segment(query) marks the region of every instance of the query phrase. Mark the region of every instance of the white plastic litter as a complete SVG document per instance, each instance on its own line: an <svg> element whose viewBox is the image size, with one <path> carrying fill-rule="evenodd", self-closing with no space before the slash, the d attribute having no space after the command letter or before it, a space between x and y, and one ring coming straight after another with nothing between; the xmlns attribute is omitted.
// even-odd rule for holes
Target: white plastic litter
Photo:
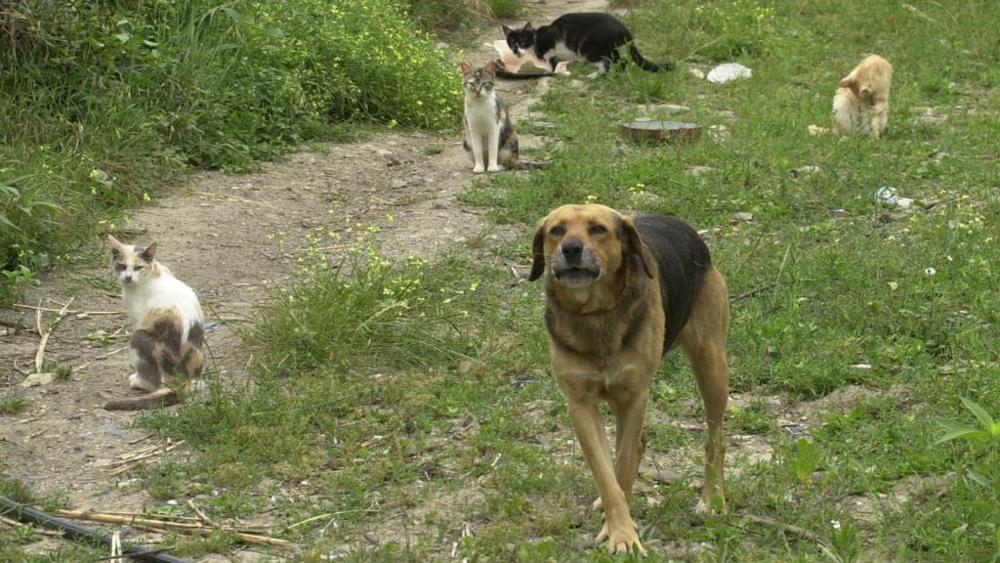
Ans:
<svg viewBox="0 0 1000 563"><path fill-rule="evenodd" d="M708 74L707 79L711 82L718 84L724 84L740 78L750 78L752 75L752 69L738 63L723 63L713 68Z"/></svg>
<svg viewBox="0 0 1000 563"><path fill-rule="evenodd" d="M899 196L895 188L887 186L881 186L875 193L875 199L877 203L889 206L894 206L900 209L906 210L912 207L913 199Z"/></svg>

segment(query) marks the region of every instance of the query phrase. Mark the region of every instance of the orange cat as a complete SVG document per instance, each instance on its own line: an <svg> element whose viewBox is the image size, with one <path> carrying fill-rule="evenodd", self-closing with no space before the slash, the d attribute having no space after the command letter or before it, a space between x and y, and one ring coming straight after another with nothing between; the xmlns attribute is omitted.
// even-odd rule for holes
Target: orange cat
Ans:
<svg viewBox="0 0 1000 563"><path fill-rule="evenodd" d="M835 135L842 137L855 133L863 135L873 134L877 139L884 132L887 123L889 95L893 70L890 62L877 55L870 55L863 60L847 76L840 80L833 102L833 121Z"/></svg>

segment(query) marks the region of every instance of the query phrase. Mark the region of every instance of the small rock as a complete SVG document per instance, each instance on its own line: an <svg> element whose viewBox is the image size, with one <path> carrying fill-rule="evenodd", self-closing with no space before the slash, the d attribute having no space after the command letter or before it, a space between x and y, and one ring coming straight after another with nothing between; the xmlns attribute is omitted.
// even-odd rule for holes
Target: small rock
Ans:
<svg viewBox="0 0 1000 563"><path fill-rule="evenodd" d="M544 121L530 121L528 124L535 127L546 129L554 129L558 126L550 122Z"/></svg>
<svg viewBox="0 0 1000 563"><path fill-rule="evenodd" d="M815 173L820 171L820 167L812 165L806 165L798 168L794 168L789 170L789 175L793 178L798 178L802 176Z"/></svg>
<svg viewBox="0 0 1000 563"><path fill-rule="evenodd" d="M114 424L109 423L102 426L101 431L105 434L119 438L124 438L128 435L124 431L115 426Z"/></svg>
<svg viewBox="0 0 1000 563"><path fill-rule="evenodd" d="M715 67L708 73L707 78L709 81L717 84L724 84L742 78L750 78L752 75L752 69L738 63L724 63Z"/></svg>
<svg viewBox="0 0 1000 563"><path fill-rule="evenodd" d="M732 215L732 220L734 223L745 222L751 222L753 219L753 214L749 212L737 212Z"/></svg>
<svg viewBox="0 0 1000 563"><path fill-rule="evenodd" d="M691 166L684 170L684 174L688 176L694 176L696 177L715 170L714 168L708 166L694 165L696 166Z"/></svg>
<svg viewBox="0 0 1000 563"><path fill-rule="evenodd" d="M847 218L851 216L851 213L844 209L839 208L829 211L829 215L834 218Z"/></svg>
<svg viewBox="0 0 1000 563"><path fill-rule="evenodd" d="M371 545L376 546L378 545L380 541L377 535L371 532L366 532L364 535L365 540Z"/></svg>
<svg viewBox="0 0 1000 563"><path fill-rule="evenodd" d="M701 70L695 67L688 67L688 73L699 79L705 79L705 73Z"/></svg>
<svg viewBox="0 0 1000 563"><path fill-rule="evenodd" d="M34 373L27 376L19 385L23 387L35 387L49 384L53 381L55 374L48 372L43 373Z"/></svg>
<svg viewBox="0 0 1000 563"><path fill-rule="evenodd" d="M396 178L391 181L390 185L394 189L400 189L405 187L410 184L410 180L400 178Z"/></svg>
<svg viewBox="0 0 1000 563"><path fill-rule="evenodd" d="M720 142L730 139L730 134L727 127L723 125L713 125L709 127L709 134L715 141Z"/></svg>

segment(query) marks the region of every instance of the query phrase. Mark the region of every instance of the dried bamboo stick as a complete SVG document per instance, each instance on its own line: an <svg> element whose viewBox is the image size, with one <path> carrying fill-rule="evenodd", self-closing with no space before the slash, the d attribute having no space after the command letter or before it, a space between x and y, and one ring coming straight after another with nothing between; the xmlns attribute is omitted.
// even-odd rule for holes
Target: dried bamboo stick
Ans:
<svg viewBox="0 0 1000 563"><path fill-rule="evenodd" d="M174 522L144 518L135 515L127 516L97 512L92 512L69 510L58 510L55 514L64 518L114 524L124 524L158 530L176 531L198 535L210 535L215 529L199 524ZM223 527L218 530L233 534L246 543L265 544L286 547L295 547L294 543L283 539L244 532Z"/></svg>

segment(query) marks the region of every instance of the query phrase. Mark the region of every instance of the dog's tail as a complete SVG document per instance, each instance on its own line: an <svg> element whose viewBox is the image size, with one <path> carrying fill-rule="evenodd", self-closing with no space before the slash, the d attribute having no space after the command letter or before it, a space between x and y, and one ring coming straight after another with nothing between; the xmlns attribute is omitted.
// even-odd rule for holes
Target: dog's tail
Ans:
<svg viewBox="0 0 1000 563"><path fill-rule="evenodd" d="M632 59L641 69L650 72L658 72L662 70L669 71L674 70L674 65L670 62L666 62L661 65L658 65L644 58L634 44L629 44L629 52Z"/></svg>
<svg viewBox="0 0 1000 563"><path fill-rule="evenodd" d="M165 386L153 392L136 397L109 401L104 405L104 409L110 411L127 411L142 410L165 407L174 405L179 402L179 398L178 394L174 389Z"/></svg>

